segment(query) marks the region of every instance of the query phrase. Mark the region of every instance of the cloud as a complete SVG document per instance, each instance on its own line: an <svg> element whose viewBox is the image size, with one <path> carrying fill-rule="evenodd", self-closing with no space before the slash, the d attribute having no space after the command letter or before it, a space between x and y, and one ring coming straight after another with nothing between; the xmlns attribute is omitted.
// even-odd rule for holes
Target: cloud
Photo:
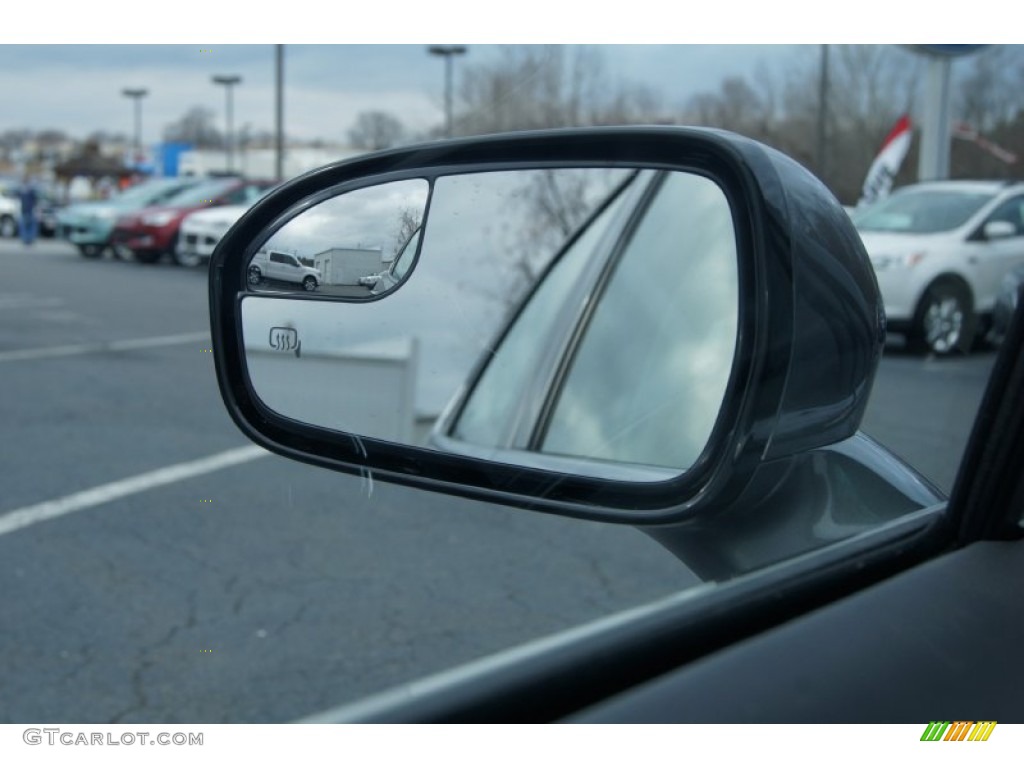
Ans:
<svg viewBox="0 0 1024 768"><path fill-rule="evenodd" d="M220 127L224 118L224 90L210 81L213 74L238 74L243 82L235 88L235 126L249 125L253 131L272 130L274 123L275 45L226 45L213 42L187 45L0 45L0 89L9 107L0 117L0 130L58 128L80 139L95 130L132 133L133 107L120 93L124 87L145 87L151 92L143 102L143 139L149 144L159 139L166 124L179 119L191 106L202 105L213 110ZM443 122L444 68L440 60L427 54L424 45L285 45L285 130L293 137L342 141L360 111L383 110L395 114L411 132L423 132ZM780 68L799 54L800 46L618 45L597 47L604 56L609 79L645 85L661 92L669 104L679 103L695 92L712 88L726 75L751 75L758 69ZM493 60L498 54L498 45L472 45L456 65L456 82L464 68Z"/></svg>

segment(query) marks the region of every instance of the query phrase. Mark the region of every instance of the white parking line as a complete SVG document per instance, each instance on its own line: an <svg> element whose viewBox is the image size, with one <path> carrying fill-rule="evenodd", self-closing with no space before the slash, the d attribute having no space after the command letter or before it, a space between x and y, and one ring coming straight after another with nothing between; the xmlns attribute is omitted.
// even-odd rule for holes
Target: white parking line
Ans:
<svg viewBox="0 0 1024 768"><path fill-rule="evenodd" d="M145 492L155 488L257 459L271 454L262 447L252 445L231 450L200 459L173 465L102 485L63 497L19 509L0 515L0 536L49 520L78 511L107 503L134 494Z"/></svg>
<svg viewBox="0 0 1024 768"><path fill-rule="evenodd" d="M202 332L104 342L46 347L0 352L0 363L105 352L192 343L210 340L209 330Z"/></svg>

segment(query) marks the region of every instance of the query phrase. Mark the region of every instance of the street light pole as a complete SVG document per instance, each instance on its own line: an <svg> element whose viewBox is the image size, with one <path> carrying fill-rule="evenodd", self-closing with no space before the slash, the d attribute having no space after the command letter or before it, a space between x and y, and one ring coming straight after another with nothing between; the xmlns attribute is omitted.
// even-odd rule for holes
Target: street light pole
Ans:
<svg viewBox="0 0 1024 768"><path fill-rule="evenodd" d="M284 45L278 44L275 48L275 160L275 179L279 181L284 179L284 102Z"/></svg>
<svg viewBox="0 0 1024 768"><path fill-rule="evenodd" d="M432 55L444 57L445 61L445 78L446 84L445 91L446 137L451 138L453 131L452 76L453 65L452 60L454 56L465 54L468 49L464 46L429 46L428 53Z"/></svg>
<svg viewBox="0 0 1024 768"><path fill-rule="evenodd" d="M829 46L825 43L821 48L821 54L819 78L818 110L816 155L818 176L823 182L827 182L828 172L828 151L827 147L828 135L828 114L829 108L828 104L829 88Z"/></svg>
<svg viewBox="0 0 1024 768"><path fill-rule="evenodd" d="M123 96L130 98L134 101L134 115L135 119L134 140L134 161L138 164L141 153L141 100L148 94L148 90L140 88L137 89L125 88L121 91Z"/></svg>
<svg viewBox="0 0 1024 768"><path fill-rule="evenodd" d="M233 170L233 86L241 82L241 77L236 75L230 76L213 76L212 81L216 84L225 86L226 90L226 109L227 131L226 140L227 170L230 174Z"/></svg>

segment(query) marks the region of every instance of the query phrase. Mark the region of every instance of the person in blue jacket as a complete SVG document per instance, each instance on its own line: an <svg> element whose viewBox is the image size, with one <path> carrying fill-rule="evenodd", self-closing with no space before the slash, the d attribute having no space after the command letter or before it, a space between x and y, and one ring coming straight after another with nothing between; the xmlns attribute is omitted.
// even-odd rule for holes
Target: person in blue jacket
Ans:
<svg viewBox="0 0 1024 768"><path fill-rule="evenodd" d="M24 245L31 245L36 238L38 230L38 224L36 210L39 203L39 194L30 177L26 175L20 188L18 194L21 206L20 235Z"/></svg>

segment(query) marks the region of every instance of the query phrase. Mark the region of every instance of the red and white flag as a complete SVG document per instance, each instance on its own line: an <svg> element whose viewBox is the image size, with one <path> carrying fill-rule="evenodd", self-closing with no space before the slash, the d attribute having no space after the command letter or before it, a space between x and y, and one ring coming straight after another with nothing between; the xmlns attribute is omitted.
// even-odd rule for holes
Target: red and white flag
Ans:
<svg viewBox="0 0 1024 768"><path fill-rule="evenodd" d="M859 206L869 204L888 195L891 189L893 181L909 149L912 136L912 127L909 115L902 115L886 138L879 153L872 163L864 183Z"/></svg>

